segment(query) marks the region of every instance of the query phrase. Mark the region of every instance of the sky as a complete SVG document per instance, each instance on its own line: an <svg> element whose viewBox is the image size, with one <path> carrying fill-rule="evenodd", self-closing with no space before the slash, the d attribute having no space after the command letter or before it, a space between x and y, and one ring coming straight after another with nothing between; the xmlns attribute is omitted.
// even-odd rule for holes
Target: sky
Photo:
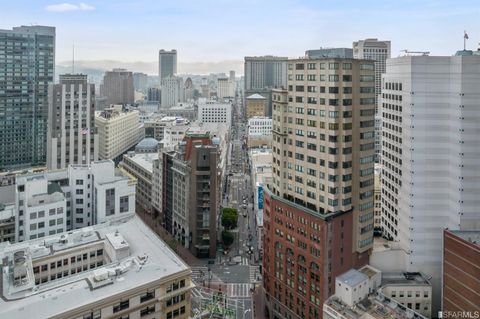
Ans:
<svg viewBox="0 0 480 319"><path fill-rule="evenodd" d="M450 55L463 47L463 33L466 29L469 36L468 45L469 49L477 49L480 38L480 0L474 0L150 0L83 0L79 1L59 0L0 0L0 29L10 29L14 26L34 24L56 26L56 58L58 65L72 59L72 43L75 43L75 56L78 61L114 61L151 63L158 60L158 50L177 48L179 65L187 68L197 63L239 66L244 56L263 55L267 54L291 57L303 56L305 50L323 47L351 47L353 41L369 38L392 41L392 57L399 56L401 50L430 51L432 55Z"/></svg>

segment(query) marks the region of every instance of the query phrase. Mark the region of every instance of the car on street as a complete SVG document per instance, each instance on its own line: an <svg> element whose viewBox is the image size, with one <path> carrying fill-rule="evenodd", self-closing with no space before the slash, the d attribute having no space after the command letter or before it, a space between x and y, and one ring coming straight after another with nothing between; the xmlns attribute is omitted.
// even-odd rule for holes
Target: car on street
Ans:
<svg viewBox="0 0 480 319"><path fill-rule="evenodd" d="M243 209L247 209L247 205L245 204L243 204L242 207Z"/></svg>

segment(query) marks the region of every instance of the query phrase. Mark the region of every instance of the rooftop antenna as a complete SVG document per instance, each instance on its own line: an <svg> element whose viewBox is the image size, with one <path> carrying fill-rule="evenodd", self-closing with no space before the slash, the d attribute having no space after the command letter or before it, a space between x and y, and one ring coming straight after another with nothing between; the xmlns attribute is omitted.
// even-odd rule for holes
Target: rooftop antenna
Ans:
<svg viewBox="0 0 480 319"><path fill-rule="evenodd" d="M466 49L466 40L470 39L469 38L467 32L466 34L466 30L464 30L464 52Z"/></svg>

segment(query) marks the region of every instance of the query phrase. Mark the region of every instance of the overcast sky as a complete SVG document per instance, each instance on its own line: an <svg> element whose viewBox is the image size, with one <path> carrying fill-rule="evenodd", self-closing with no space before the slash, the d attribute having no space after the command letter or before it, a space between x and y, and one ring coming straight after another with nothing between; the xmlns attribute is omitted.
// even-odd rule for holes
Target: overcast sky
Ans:
<svg viewBox="0 0 480 319"><path fill-rule="evenodd" d="M57 30L57 63L71 59L72 43L75 42L76 58L80 60L115 60L129 62L139 61L150 62L157 60L158 48L177 48L179 62L217 62L227 60L242 60L244 56L269 54L293 57L302 56L305 50L321 47L351 47L353 41L370 37L392 41L392 56L396 56L404 49L429 51L434 55L450 55L463 47L463 32L465 28L469 36L468 47L476 50L480 39L480 0L267 0L83 0L79 2L66 2L51 0L0 0L0 28L9 29L13 26L35 24L56 26Z"/></svg>

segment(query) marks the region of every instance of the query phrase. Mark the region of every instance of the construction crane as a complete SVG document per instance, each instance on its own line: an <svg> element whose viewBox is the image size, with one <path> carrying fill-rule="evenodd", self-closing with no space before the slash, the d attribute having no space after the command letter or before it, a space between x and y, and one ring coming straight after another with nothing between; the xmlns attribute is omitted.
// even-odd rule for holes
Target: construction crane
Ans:
<svg viewBox="0 0 480 319"><path fill-rule="evenodd" d="M405 53L405 56L410 56L416 54L423 56L427 56L431 53L428 51L410 51L407 49L399 51Z"/></svg>

